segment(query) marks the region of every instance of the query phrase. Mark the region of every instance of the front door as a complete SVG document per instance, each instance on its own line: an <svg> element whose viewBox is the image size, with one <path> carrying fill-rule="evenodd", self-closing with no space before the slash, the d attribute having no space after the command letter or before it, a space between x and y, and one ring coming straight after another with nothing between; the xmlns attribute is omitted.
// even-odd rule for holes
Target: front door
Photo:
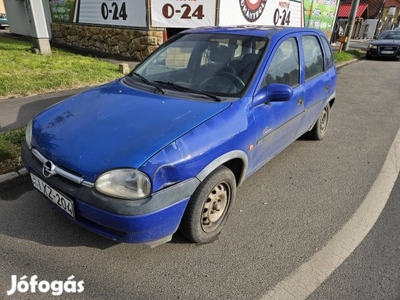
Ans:
<svg viewBox="0 0 400 300"><path fill-rule="evenodd" d="M256 169L262 165L281 151L289 144L293 142L304 111L304 92L303 88L300 84L300 69L298 43L296 37L290 37L280 43L273 55L272 59L263 82L263 87L271 83L281 83L286 84L292 87L294 92L292 99L284 102L270 102L266 104L261 104L254 108L254 114L257 130L257 138L253 154L253 167Z"/></svg>

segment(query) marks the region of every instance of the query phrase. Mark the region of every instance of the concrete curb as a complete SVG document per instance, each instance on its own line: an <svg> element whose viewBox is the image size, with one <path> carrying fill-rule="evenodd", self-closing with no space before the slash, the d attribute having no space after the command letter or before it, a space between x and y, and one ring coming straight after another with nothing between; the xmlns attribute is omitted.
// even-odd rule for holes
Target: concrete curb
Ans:
<svg viewBox="0 0 400 300"><path fill-rule="evenodd" d="M21 176L24 176L28 174L28 172L26 168L23 168L17 171L11 172L4 174L0 175L0 184L3 183L10 181L17 178Z"/></svg>
<svg viewBox="0 0 400 300"><path fill-rule="evenodd" d="M361 57L348 61L336 64L336 68L339 69L345 66L353 63L365 58L365 56L361 56Z"/></svg>

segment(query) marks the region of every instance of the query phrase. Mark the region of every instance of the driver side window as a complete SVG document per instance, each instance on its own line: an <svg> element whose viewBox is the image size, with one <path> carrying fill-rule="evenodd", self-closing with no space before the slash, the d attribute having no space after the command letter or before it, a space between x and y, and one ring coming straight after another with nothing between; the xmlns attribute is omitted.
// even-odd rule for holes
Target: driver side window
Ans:
<svg viewBox="0 0 400 300"><path fill-rule="evenodd" d="M299 77L300 72L299 61L299 55L298 46L297 42L295 38L289 38L280 44L274 55L270 64L265 78L263 82L262 87L272 83L279 83L286 84L292 87L298 86L299 82Z"/></svg>

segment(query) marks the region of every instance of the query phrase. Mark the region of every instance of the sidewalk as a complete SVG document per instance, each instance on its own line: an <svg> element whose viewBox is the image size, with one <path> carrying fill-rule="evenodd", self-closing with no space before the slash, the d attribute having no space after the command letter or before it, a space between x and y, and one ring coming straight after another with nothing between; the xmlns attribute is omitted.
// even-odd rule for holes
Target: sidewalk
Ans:
<svg viewBox="0 0 400 300"><path fill-rule="evenodd" d="M351 39L348 50L355 49L357 49L366 50L369 44L372 40L373 39ZM331 44L333 51L338 51L341 43L339 42L334 43L336 44Z"/></svg>

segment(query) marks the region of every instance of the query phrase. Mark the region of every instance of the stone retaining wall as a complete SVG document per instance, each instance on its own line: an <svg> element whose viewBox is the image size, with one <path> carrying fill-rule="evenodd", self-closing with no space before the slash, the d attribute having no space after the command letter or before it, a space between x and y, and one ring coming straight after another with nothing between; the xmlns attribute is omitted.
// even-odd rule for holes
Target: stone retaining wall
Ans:
<svg viewBox="0 0 400 300"><path fill-rule="evenodd" d="M106 54L131 60L141 61L163 43L163 30L141 30L126 28L118 28L82 25L74 24L52 23L52 42L81 50L90 51Z"/></svg>

